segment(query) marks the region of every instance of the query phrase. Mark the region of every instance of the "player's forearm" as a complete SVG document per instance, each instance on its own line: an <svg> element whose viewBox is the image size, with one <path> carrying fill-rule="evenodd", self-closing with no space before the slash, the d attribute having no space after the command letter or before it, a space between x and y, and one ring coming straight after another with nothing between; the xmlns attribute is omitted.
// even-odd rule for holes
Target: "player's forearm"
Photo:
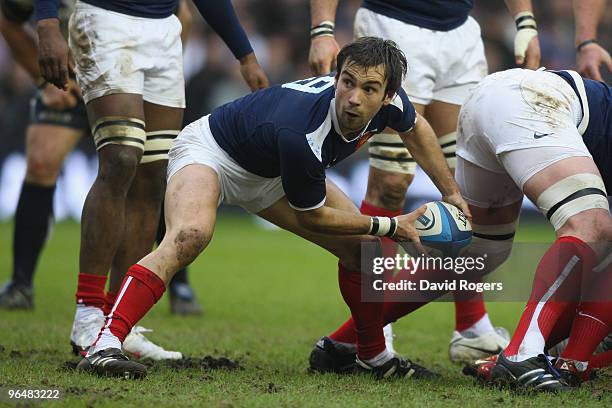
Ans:
<svg viewBox="0 0 612 408"><path fill-rule="evenodd" d="M448 167L446 160L438 142L435 133L429 124L423 117L419 115L417 122L413 131L409 133L402 133L400 135L405 144L418 164L430 178L439 191L445 196L451 195L457 193L458 189L452 173Z"/></svg>
<svg viewBox="0 0 612 408"><path fill-rule="evenodd" d="M176 14L181 24L182 29L181 34L181 39L183 47L185 47L191 30L192 25L193 17L186 0L180 0Z"/></svg>
<svg viewBox="0 0 612 408"><path fill-rule="evenodd" d="M336 12L338 4L338 0L310 0L311 26L312 28L320 24L324 21L335 21Z"/></svg>
<svg viewBox="0 0 612 408"><path fill-rule="evenodd" d="M573 4L575 20L575 44L577 45L587 40L596 39L597 37L597 29L605 8L606 0L574 0Z"/></svg>
<svg viewBox="0 0 612 408"><path fill-rule="evenodd" d="M0 30L14 58L29 74L36 83L41 77L38 65L36 45L33 37L24 30L23 25L9 21L5 17L0 17Z"/></svg>
<svg viewBox="0 0 612 408"><path fill-rule="evenodd" d="M359 214L324 206L314 210L304 211L298 211L297 216L299 221L302 226L312 232L317 233L335 235L364 235L369 233L371 225L371 217Z"/></svg>
<svg viewBox="0 0 612 408"><path fill-rule="evenodd" d="M512 17L515 18L517 14L527 11L528 12L533 12L533 9L531 0L505 0L506 5Z"/></svg>
<svg viewBox="0 0 612 408"><path fill-rule="evenodd" d="M193 0L196 6L204 19L223 40L236 58L239 59L253 52L253 50L246 34L240 23L230 0Z"/></svg>

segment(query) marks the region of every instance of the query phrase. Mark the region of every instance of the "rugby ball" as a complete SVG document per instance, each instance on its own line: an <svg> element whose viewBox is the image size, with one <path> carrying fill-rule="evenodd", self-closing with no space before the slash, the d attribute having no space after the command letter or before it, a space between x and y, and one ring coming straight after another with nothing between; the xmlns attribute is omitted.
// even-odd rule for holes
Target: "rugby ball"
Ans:
<svg viewBox="0 0 612 408"><path fill-rule="evenodd" d="M448 203L439 201L426 203L426 212L415 221L414 225L418 232L422 244L428 251L430 256L457 256L461 250L471 242L472 236L472 229L469 221L463 212L457 207Z"/></svg>

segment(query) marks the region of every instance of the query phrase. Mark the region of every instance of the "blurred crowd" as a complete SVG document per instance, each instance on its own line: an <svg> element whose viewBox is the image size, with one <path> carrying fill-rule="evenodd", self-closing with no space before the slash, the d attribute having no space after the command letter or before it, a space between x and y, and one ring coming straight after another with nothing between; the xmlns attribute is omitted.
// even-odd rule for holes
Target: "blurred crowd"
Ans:
<svg viewBox="0 0 612 408"><path fill-rule="evenodd" d="M233 4L257 54L259 60L273 84L311 76L307 61L309 45L309 30L310 20L308 0L232 0ZM192 30L185 48L184 61L187 86L187 109L185 115L186 124L209 112L215 107L248 92L240 76L238 64L220 39L205 23L194 8ZM25 71L15 64L5 43L0 36L0 163L13 152L23 152L24 133L28 118L29 100L35 89ZM534 10L537 19L542 53L542 65L550 69L571 68L575 65L572 1L546 0L533 0ZM472 14L481 25L490 73L514 66L513 43L515 28L514 23L506 9L503 0L476 0L476 6ZM341 45L351 41L353 16L360 5L361 0L344 0L340 2L336 23L336 38ZM609 7L600 27L599 39L601 44L609 49L612 38L612 31L608 22L612 21L612 11ZM95 155L91 140L85 137L80 146L81 150L89 156ZM605 73L606 79L610 79L609 73Z"/></svg>

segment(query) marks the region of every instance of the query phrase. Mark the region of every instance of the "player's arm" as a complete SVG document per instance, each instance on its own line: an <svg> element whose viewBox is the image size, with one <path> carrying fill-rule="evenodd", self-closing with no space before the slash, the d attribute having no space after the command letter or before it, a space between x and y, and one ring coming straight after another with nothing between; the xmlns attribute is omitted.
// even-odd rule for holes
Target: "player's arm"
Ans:
<svg viewBox="0 0 612 408"><path fill-rule="evenodd" d="M259 64L246 34L240 23L230 0L193 0L201 15L213 29L223 40L230 49L235 57L240 61L240 67L241 73L245 81L252 91L269 86L269 80Z"/></svg>
<svg viewBox="0 0 612 408"><path fill-rule="evenodd" d="M310 232L333 235L364 235L391 236L398 240L418 242L418 235L412 224L420 214L411 213L410 217L400 221L386 217L370 217L351 211L342 210L326 204L327 190L324 165L311 148L304 135L286 129L279 132L278 141L278 149L280 160L280 167L282 184L290 207L294 210L296 217L301 226Z"/></svg>
<svg viewBox="0 0 612 408"><path fill-rule="evenodd" d="M60 29L60 25L58 16L59 0L34 0L35 15L37 22L37 32L39 41L38 48L38 62L42 76L49 82L61 89L66 90L68 86L69 71L71 70L68 44L62 34Z"/></svg>
<svg viewBox="0 0 612 408"><path fill-rule="evenodd" d="M452 173L448 166L435 134L432 128L425 118L417 113L417 119L414 126L411 130L398 133L418 164L430 178L441 193L444 201L456 205L470 218L472 217L467 204L461 195Z"/></svg>
<svg viewBox="0 0 612 408"><path fill-rule="evenodd" d="M541 55L536 22L534 16L531 0L505 0L506 5L516 24L517 30L514 42L514 48L515 60L518 65L525 65L525 68L532 69L537 69L540 65L540 61Z"/></svg>
<svg viewBox="0 0 612 408"><path fill-rule="evenodd" d="M29 17L29 13L17 9L15 2L4 0L1 1L0 26L0 30L14 58L28 73L37 85L41 85L45 82L40 73L37 60L37 52L34 38L25 29L24 24Z"/></svg>
<svg viewBox="0 0 612 408"><path fill-rule="evenodd" d="M309 64L314 75L322 75L330 73L335 67L336 56L339 51L339 46L334 37L335 18L338 2L338 0L310 0L311 23L310 36L311 40L309 54Z"/></svg>
<svg viewBox="0 0 612 408"><path fill-rule="evenodd" d="M598 26L603 14L607 0L574 0L573 4L575 19L575 44L577 48L576 59L577 70L582 75L595 80L602 80L600 66L603 64L607 66L608 70L612 71L612 60L609 53L597 43L597 34Z"/></svg>
<svg viewBox="0 0 612 408"><path fill-rule="evenodd" d="M183 47L185 47L192 27L193 17L186 0L180 0L177 8L176 15L180 22L182 27L181 34L181 40Z"/></svg>
<svg viewBox="0 0 612 408"><path fill-rule="evenodd" d="M78 101L76 95L72 92L66 92L48 85L44 78L41 75L37 59L37 51L35 40L31 34L25 30L24 23L30 18L31 11L20 9L16 2L9 0L2 0L1 4L2 8L2 13L0 13L0 30L15 60L26 70L42 93L41 95L43 104L51 109L62 110L68 107L72 107L76 105ZM71 91L78 88L74 82L69 81L69 87Z"/></svg>

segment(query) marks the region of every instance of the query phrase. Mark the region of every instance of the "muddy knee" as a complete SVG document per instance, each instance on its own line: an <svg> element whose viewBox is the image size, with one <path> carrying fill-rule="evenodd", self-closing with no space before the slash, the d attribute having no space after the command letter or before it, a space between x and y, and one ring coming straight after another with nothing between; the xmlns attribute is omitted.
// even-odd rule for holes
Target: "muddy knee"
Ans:
<svg viewBox="0 0 612 408"><path fill-rule="evenodd" d="M195 227L193 226L180 228L173 238L173 244L176 250L176 260L181 266L185 266L191 263L200 254L210 241L212 235L211 231L203 227Z"/></svg>

